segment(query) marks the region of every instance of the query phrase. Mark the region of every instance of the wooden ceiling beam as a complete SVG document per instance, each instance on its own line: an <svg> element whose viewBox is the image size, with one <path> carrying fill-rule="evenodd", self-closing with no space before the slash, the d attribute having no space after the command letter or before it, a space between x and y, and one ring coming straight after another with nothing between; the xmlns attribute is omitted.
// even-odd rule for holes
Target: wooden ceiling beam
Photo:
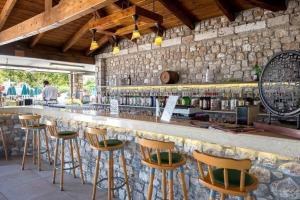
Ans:
<svg viewBox="0 0 300 200"><path fill-rule="evenodd" d="M275 11L286 10L287 8L286 1L284 0L248 0L250 4L252 4L254 6L258 7L275 12Z"/></svg>
<svg viewBox="0 0 300 200"><path fill-rule="evenodd" d="M83 16L93 12L116 1L117 0L87 0L83 1L73 0L61 0L59 4L51 8L49 16L46 16L45 12L39 14L4 31L0 32L0 45L2 45L17 41L40 33L45 32L58 27L75 20ZM48 18L47 20L44 18Z"/></svg>
<svg viewBox="0 0 300 200"><path fill-rule="evenodd" d="M15 5L17 1L18 0L6 0L5 4L1 12L0 17L0 29L1 31L4 26L9 16Z"/></svg>
<svg viewBox="0 0 300 200"><path fill-rule="evenodd" d="M161 4L176 16L180 21L191 29L194 29L195 27L194 20L192 16L191 16L189 11L186 11L186 10L181 4L178 0L158 0Z"/></svg>
<svg viewBox="0 0 300 200"><path fill-rule="evenodd" d="M91 57L86 56L82 51L71 50L65 53L63 53L57 48L47 46L38 44L33 49L29 48L27 44L19 41L19 42L12 43L4 45L0 47L0 54L4 55L19 56L32 58L36 58L50 60L63 61L67 62L80 63L91 64L95 64L95 60Z"/></svg>
<svg viewBox="0 0 300 200"><path fill-rule="evenodd" d="M29 48L33 48L39 41L44 35L44 31L43 33L38 33L40 34L36 35L33 37L29 46L31 47ZM49 16L49 14L53 5L53 1L51 0L46 0L44 1L45 7L45 12L46 16Z"/></svg>
<svg viewBox="0 0 300 200"><path fill-rule="evenodd" d="M120 37L131 33L132 33L132 30L133 32L135 24L131 25L118 29L115 33L116 35ZM148 23L140 22L136 25L138 25L139 32L140 31L147 29L148 29L155 26L155 23Z"/></svg>
<svg viewBox="0 0 300 200"><path fill-rule="evenodd" d="M228 20L232 21L236 20L235 19L234 13L231 7L230 6L229 2L225 0L215 0L216 3L218 7L222 12L228 19Z"/></svg>
<svg viewBox="0 0 300 200"><path fill-rule="evenodd" d="M62 50L62 52L65 52L69 50L83 35L89 31L90 23L88 23L94 20L94 18L91 19L78 30L67 42L63 47Z"/></svg>
<svg viewBox="0 0 300 200"><path fill-rule="evenodd" d="M33 36L33 37L29 46L31 47L29 48L33 48L39 41L44 35L44 33L40 33L40 34Z"/></svg>
<svg viewBox="0 0 300 200"><path fill-rule="evenodd" d="M93 17L77 31L67 42L63 47L62 50L64 52L68 51L83 35L89 31L90 27L90 22L92 22L96 18L100 18L100 17L105 15L104 12L105 11L99 10L101 11L96 11L92 14L94 14L94 17Z"/></svg>
<svg viewBox="0 0 300 200"><path fill-rule="evenodd" d="M163 19L162 15L157 14L145 9L137 6L133 6L116 13L112 14L102 18L94 20L95 21L90 22L90 29L106 30L115 27L119 25L121 25L121 20L131 17L136 14L139 15L139 21L141 21L149 23L153 22L162 23Z"/></svg>

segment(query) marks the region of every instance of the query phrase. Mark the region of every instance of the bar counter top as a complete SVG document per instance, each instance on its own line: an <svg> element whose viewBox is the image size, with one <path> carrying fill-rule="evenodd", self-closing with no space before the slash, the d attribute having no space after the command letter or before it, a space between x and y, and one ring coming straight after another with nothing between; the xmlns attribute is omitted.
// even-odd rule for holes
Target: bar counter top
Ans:
<svg viewBox="0 0 300 200"><path fill-rule="evenodd" d="M284 156L299 158L300 152L300 140L299 140L285 136L281 136L275 133L265 132L262 130L253 130L249 132L234 133L214 128L208 124L208 128L203 128L197 125L201 122L192 123L192 120L185 120L173 119L169 123L160 121L151 116L132 115L120 113L120 115L116 116L103 112L79 110L74 110L57 108L42 106L25 106L23 107L6 107L0 108L0 112L32 113L38 114L45 116L79 121L104 125L109 126L148 132L153 133L179 137L181 137L185 139L196 140L227 146L246 148L264 152L272 153Z"/></svg>

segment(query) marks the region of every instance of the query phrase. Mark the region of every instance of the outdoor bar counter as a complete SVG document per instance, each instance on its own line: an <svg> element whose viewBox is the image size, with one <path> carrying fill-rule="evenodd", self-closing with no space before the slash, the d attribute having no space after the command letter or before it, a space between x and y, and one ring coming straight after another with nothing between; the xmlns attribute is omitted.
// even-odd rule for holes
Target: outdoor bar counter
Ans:
<svg viewBox="0 0 300 200"><path fill-rule="evenodd" d="M134 199L145 199L147 192L147 187L149 180L149 174L148 169L141 165L141 159L138 145L135 142L137 137L142 137L175 142L177 150L183 153L187 156L187 164L185 168L186 178L187 185L189 189L189 199L208 199L209 191L200 185L198 181L197 166L191 155L195 149L215 155L241 159L248 158L252 160L253 166L250 172L256 175L259 179L259 187L254 194L259 199L300 199L300 163L299 159L300 151L300 140L281 136L260 130L247 133L232 133L210 127L208 128L201 128L191 124L191 120L180 120L174 119L169 123L157 121L153 117L147 116L133 116L122 114L118 116L112 116L107 114L94 111L75 111L64 109L39 106L31 106L27 107L9 107L1 108L0 112L31 113L42 115L42 120L49 119L57 121L59 130L75 130L79 132L81 140L80 140L85 179L89 182L92 182L95 163L95 155L84 138L84 131L86 127L107 127L109 137L126 141L125 153L130 179L130 183ZM7 126L4 130L9 138L9 144L12 155L22 154L24 136L22 132L19 128L17 116L13 116L13 123L9 123L7 119L3 119ZM101 162L100 173L102 178L107 176L107 166L105 161L107 156L106 154ZM174 184L175 199L182 199L181 191L179 181L175 180ZM156 179L153 196L155 200L160 198L160 179ZM118 159L115 159L115 172L116 176L123 176L121 168ZM121 189L116 192L120 199L125 199L126 194L125 189ZM53 149L53 142L51 142L51 149ZM67 151L66 155L70 155ZM158 173L156 177L160 177Z"/></svg>

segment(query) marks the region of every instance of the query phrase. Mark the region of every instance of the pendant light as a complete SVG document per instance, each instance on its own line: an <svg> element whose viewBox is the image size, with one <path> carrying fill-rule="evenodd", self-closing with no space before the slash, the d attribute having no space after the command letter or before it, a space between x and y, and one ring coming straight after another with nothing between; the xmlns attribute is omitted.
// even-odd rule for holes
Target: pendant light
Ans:
<svg viewBox="0 0 300 200"><path fill-rule="evenodd" d="M162 32L160 27L159 24L156 24L157 29L156 36L154 42L155 45L157 46L161 46L163 40L162 33L160 32Z"/></svg>
<svg viewBox="0 0 300 200"><path fill-rule="evenodd" d="M133 15L134 22L135 26L133 31L131 40L133 40L137 39L141 37L140 33L138 29L137 23L138 19L138 15L134 14L136 15Z"/></svg>
<svg viewBox="0 0 300 200"><path fill-rule="evenodd" d="M120 51L120 47L119 47L117 38L114 36L113 37L113 49L112 53L115 55L119 53Z"/></svg>
<svg viewBox="0 0 300 200"><path fill-rule="evenodd" d="M96 29L93 29L91 30L92 34L92 41L90 46L90 50L92 51L99 48L99 46L96 40L95 41L95 37Z"/></svg>

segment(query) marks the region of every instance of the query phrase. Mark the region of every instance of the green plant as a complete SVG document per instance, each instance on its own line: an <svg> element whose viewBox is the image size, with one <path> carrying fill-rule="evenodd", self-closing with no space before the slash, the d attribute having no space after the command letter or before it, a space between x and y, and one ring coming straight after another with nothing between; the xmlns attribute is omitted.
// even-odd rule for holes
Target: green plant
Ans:
<svg viewBox="0 0 300 200"><path fill-rule="evenodd" d="M259 78L262 72L262 70L261 66L260 66L257 64L256 63L253 67L253 71L254 70L256 75L257 75Z"/></svg>

